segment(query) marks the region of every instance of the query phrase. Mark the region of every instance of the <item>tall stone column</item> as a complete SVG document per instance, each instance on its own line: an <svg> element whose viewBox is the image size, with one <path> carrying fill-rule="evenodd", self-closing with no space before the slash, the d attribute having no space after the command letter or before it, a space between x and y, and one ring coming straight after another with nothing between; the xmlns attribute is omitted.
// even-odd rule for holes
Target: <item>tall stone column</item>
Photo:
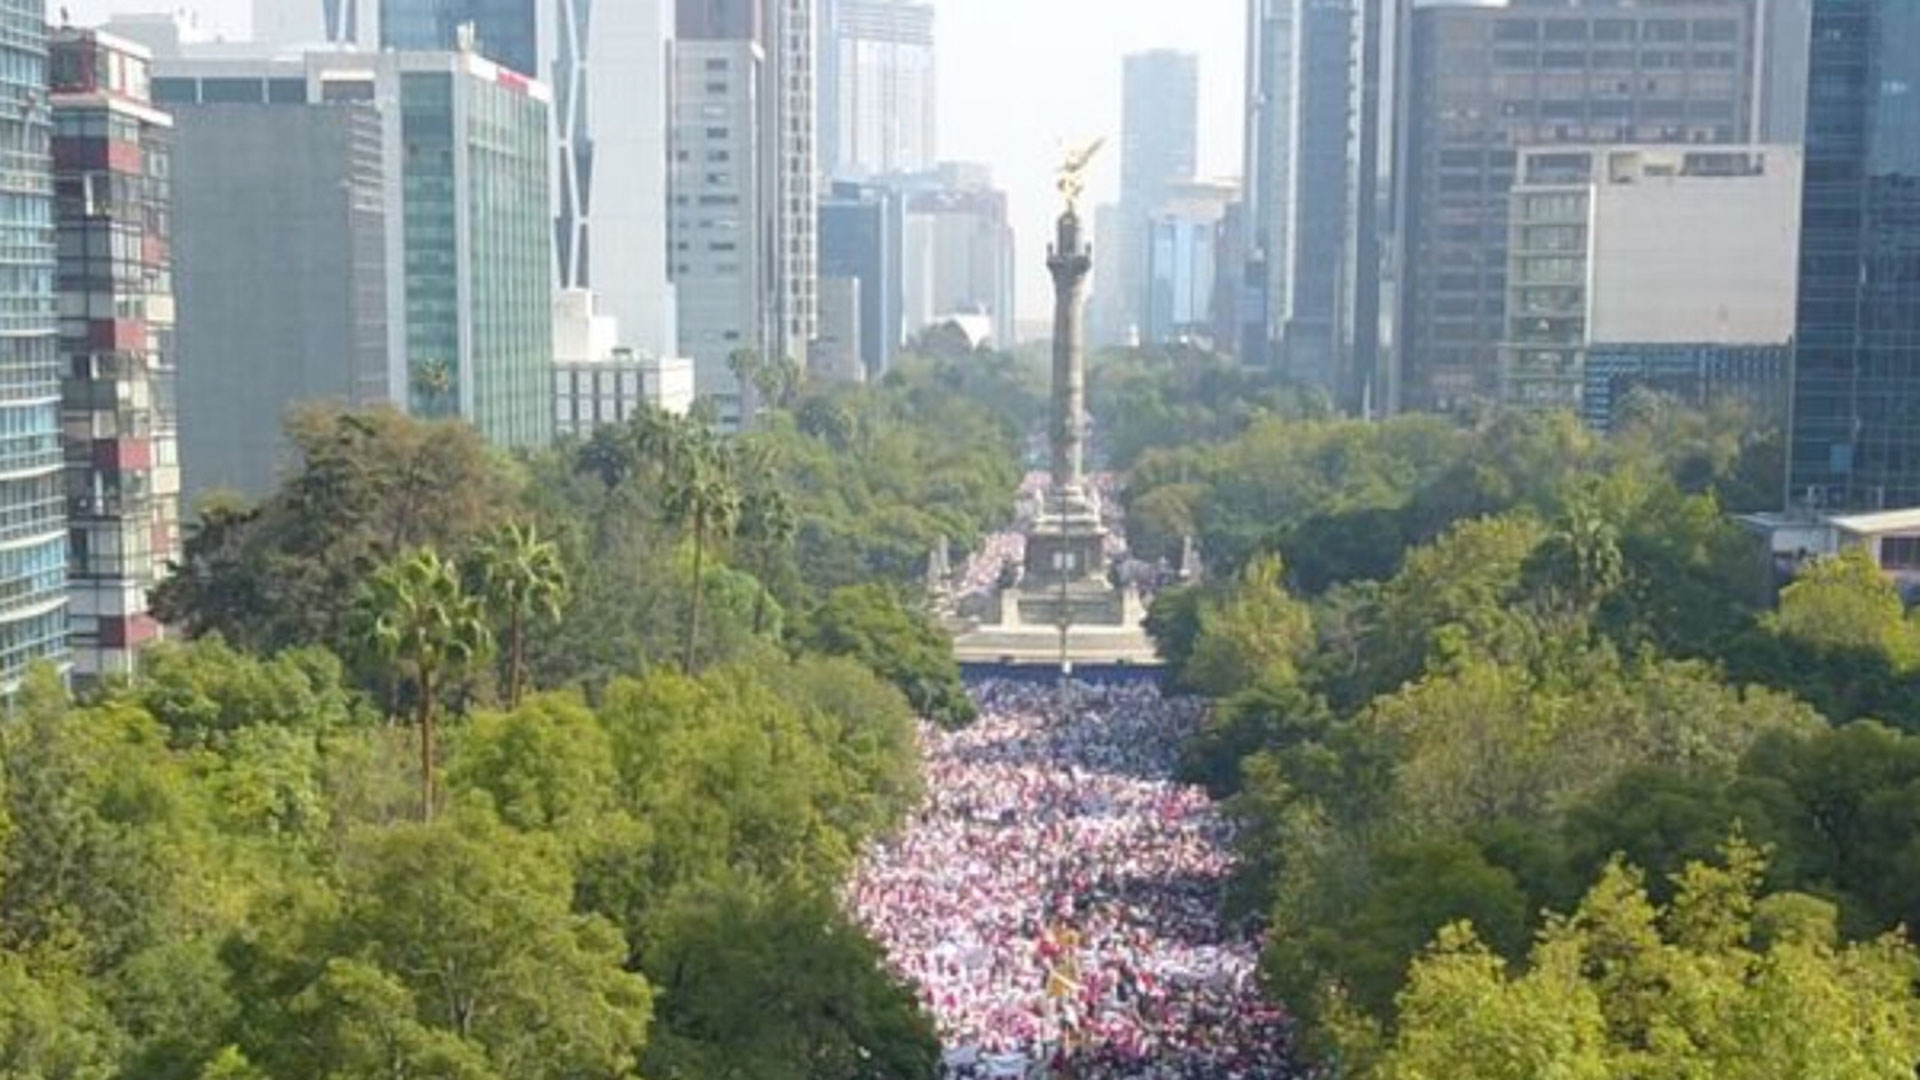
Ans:
<svg viewBox="0 0 1920 1080"><path fill-rule="evenodd" d="M1056 297L1053 334L1052 479L1056 497L1074 498L1082 494L1084 482L1083 418L1085 413L1085 362L1083 312L1086 282L1092 264L1075 209L1070 205L1058 220L1056 243L1049 248L1048 266L1054 282Z"/></svg>

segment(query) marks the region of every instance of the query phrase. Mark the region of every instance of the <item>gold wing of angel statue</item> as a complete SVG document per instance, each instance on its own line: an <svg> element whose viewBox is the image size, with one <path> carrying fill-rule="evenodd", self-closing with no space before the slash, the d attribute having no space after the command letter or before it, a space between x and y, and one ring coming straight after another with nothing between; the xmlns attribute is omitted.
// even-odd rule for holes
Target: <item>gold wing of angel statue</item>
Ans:
<svg viewBox="0 0 1920 1080"><path fill-rule="evenodd" d="M1065 150L1062 162L1058 169L1057 187L1063 196L1069 209L1074 209L1085 188L1085 173L1092 160L1105 145L1106 139L1102 137L1082 146L1069 147Z"/></svg>

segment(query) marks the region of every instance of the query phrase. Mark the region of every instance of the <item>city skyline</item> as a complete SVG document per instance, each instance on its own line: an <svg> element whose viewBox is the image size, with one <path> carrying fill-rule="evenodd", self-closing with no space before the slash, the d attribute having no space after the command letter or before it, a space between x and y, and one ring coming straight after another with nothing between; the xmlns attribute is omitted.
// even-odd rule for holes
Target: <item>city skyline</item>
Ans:
<svg viewBox="0 0 1920 1080"><path fill-rule="evenodd" d="M1245 0L1208 0L1189 6L1142 0L1053 0L1039 5L1013 0L932 0L937 13L939 159L987 164L1009 200L1009 216L1016 236L1020 311L1039 312L1051 305L1043 265L1056 199L1052 178L1062 144L1105 134L1115 146L1120 136L1122 58L1129 53L1162 47L1199 54L1200 76L1199 176L1208 179L1240 173ZM240 36L249 30L252 0L66 0L74 22L88 25L117 13L182 9L197 12L201 28ZM1086 202L1091 206L1119 198L1118 153L1102 155L1091 170ZM1014 24L1024 28L1020 35L1006 33Z"/></svg>

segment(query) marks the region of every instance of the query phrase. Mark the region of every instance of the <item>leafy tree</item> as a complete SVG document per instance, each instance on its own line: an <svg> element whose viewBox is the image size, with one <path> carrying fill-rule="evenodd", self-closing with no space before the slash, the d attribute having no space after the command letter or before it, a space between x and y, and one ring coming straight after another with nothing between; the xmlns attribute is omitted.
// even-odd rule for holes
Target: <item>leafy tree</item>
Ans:
<svg viewBox="0 0 1920 1080"><path fill-rule="evenodd" d="M1348 1032L1358 1077L1411 1079L1438 1075L1483 1078L1662 1076L1766 1077L1831 1075L1892 1080L1908 1076L1920 1051L1920 1000L1914 988L1916 957L1905 941L1895 936L1849 946L1837 944L1832 925L1802 915L1793 932L1756 945L1761 860L1750 850L1735 844L1724 867L1693 864L1679 875L1674 902L1662 908L1649 901L1639 875L1617 863L1609 867L1573 916L1551 921L1522 971L1514 974L1461 923L1443 932L1435 948L1416 963L1400 1003L1398 1025L1384 1041L1353 1025Z"/></svg>
<svg viewBox="0 0 1920 1080"><path fill-rule="evenodd" d="M361 707L344 685L344 669L337 658L320 648L288 649L267 660L232 648L216 633L188 643L162 642L143 652L143 677L126 692L168 729L170 743L178 747L221 747L257 726L292 728L312 732L335 731L362 724Z"/></svg>
<svg viewBox="0 0 1920 1080"><path fill-rule="evenodd" d="M296 409L287 422L293 453L287 480L275 493L250 509L222 501L188 532L181 569L155 591L155 611L167 623L184 626L193 637L217 632L237 649L268 654L292 646L323 645L339 655L352 655L358 642L352 631L354 599L363 580L380 567L414 548L461 551L501 520L511 518L520 499L521 477L465 423L412 419L387 409L348 411L320 407Z"/></svg>
<svg viewBox="0 0 1920 1080"><path fill-rule="evenodd" d="M1342 1001L1371 1015L1387 1015L1407 976L1410 963L1441 928L1459 920L1469 920L1494 942L1500 952L1511 956L1526 944L1532 914L1529 896L1513 872L1491 862L1478 846L1462 838L1404 841L1390 845L1374 860L1364 897L1352 907L1276 942L1264 960L1270 984L1295 1000L1312 1001L1316 994L1328 992L1322 980L1326 972L1339 972L1334 989Z"/></svg>
<svg viewBox="0 0 1920 1080"><path fill-rule="evenodd" d="M480 662L492 644L480 600L466 593L456 567L430 550L422 550L383 567L363 585L356 604L356 627L366 650L412 681L415 695L414 718L419 737L423 819L430 820L435 810L435 721L439 698L450 680Z"/></svg>
<svg viewBox="0 0 1920 1080"><path fill-rule="evenodd" d="M1233 694L1264 679L1285 685L1298 677L1297 666L1314 643L1310 608L1290 595L1284 584L1284 569L1277 557L1267 556L1252 560L1222 600L1203 604L1198 612L1199 633L1182 673L1186 683L1211 696Z"/></svg>
<svg viewBox="0 0 1920 1080"><path fill-rule="evenodd" d="M853 657L898 688L920 715L950 728L972 721L975 707L961 682L948 637L923 614L910 605L897 588L874 584L836 589L803 619L793 638L802 649L827 655Z"/></svg>
<svg viewBox="0 0 1920 1080"><path fill-rule="evenodd" d="M669 1080L692 1080L720 1076L751 1080L772 1080L799 1075L827 1080L874 1080L933 1075L939 1066L939 1048L931 1023L910 990L885 972L879 949L852 926L833 896L729 876L720 882L692 887L672 898L652 928L645 969L663 990L660 1022L646 1061L647 1074Z"/></svg>
<svg viewBox="0 0 1920 1080"><path fill-rule="evenodd" d="M25 1080L105 1080L116 1077L120 1038L105 1010L82 980L65 973L37 975L29 970L23 956L0 949L0 1076Z"/></svg>
<svg viewBox="0 0 1920 1080"><path fill-rule="evenodd" d="M338 1077L566 1077L631 1075L645 1042L653 995L644 979L623 969L627 946L605 919L573 912L573 878L547 841L503 828L484 812L463 811L429 823L356 831L341 853L339 895L291 903L269 931L230 947L229 958L248 1009L244 1054L274 1076L312 1075L313 1063L324 1063Z"/></svg>
<svg viewBox="0 0 1920 1080"><path fill-rule="evenodd" d="M1883 653L1896 668L1907 668L1920 660L1920 639L1907 619L1899 593L1865 548L1852 548L1832 558L1813 561L1781 594L1777 614L1766 622L1780 636L1819 647Z"/></svg>
<svg viewBox="0 0 1920 1080"><path fill-rule="evenodd" d="M529 627L537 620L557 623L568 600L568 579L556 545L541 538L534 526L508 522L481 540L475 556L475 589L495 623L495 634L506 641L508 701L509 707L519 704L527 682L527 636Z"/></svg>

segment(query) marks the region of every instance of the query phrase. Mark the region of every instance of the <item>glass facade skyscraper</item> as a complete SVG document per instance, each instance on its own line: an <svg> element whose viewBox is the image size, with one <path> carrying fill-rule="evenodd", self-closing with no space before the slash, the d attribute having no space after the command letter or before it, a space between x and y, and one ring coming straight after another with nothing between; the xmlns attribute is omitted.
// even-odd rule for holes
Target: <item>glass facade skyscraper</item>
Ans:
<svg viewBox="0 0 1920 1080"><path fill-rule="evenodd" d="M543 88L476 57L454 54L401 54L400 103L403 148L404 259L410 411L417 415L463 416L499 446L536 447L550 442L551 278L552 253L548 206L549 105Z"/></svg>
<svg viewBox="0 0 1920 1080"><path fill-rule="evenodd" d="M67 656L68 614L64 462L60 428L61 372L58 352L55 274L56 266L47 35L43 0L0 0L0 245L7 257L0 269L0 690L12 691L30 662L45 659L64 664Z"/></svg>
<svg viewBox="0 0 1920 1080"><path fill-rule="evenodd" d="M1795 364L1788 487L1789 503L1831 510L1920 506L1920 7L1911 0L1816 0L1813 13Z"/></svg>
<svg viewBox="0 0 1920 1080"><path fill-rule="evenodd" d="M382 47L401 51L442 51L458 48L459 26L472 24L478 53L523 74L541 76L537 4L532 0L380 0L379 18Z"/></svg>

